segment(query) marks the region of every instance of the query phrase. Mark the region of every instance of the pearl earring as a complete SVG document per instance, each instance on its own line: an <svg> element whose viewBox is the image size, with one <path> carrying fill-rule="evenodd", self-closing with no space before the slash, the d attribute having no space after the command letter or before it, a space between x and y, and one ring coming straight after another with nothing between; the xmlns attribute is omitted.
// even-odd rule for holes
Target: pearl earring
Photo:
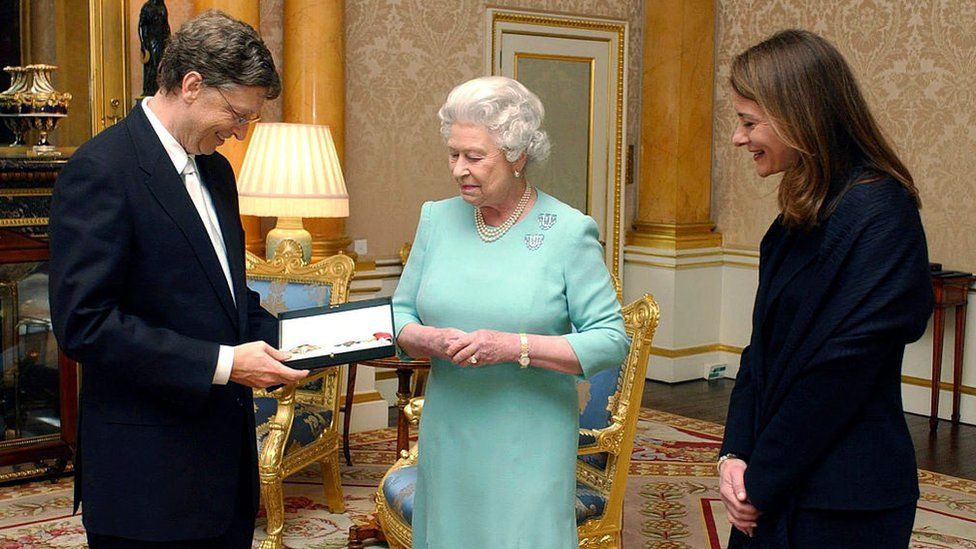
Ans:
<svg viewBox="0 0 976 549"><path fill-rule="evenodd" d="M520 179L522 175L520 171L516 169L515 171L514 169L514 176L516 179Z"/></svg>

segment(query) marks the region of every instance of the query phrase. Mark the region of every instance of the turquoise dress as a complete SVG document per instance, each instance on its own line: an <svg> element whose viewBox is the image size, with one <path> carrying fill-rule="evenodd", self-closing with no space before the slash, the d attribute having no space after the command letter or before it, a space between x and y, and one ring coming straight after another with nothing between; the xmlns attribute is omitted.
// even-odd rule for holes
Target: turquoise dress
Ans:
<svg viewBox="0 0 976 549"><path fill-rule="evenodd" d="M575 476L579 410L576 384L578 377L539 368L520 369L516 362L468 368L437 359L433 360L419 433L418 475L412 522L413 547L437 549L570 549L578 546L575 518ZM623 362L629 343L614 290L604 262L595 221L540 191L532 210L497 241L487 244L477 236L472 207L459 197L424 204L415 241L393 300L396 330L410 323L464 330L491 329L507 332L565 336L581 363L584 378Z"/></svg>

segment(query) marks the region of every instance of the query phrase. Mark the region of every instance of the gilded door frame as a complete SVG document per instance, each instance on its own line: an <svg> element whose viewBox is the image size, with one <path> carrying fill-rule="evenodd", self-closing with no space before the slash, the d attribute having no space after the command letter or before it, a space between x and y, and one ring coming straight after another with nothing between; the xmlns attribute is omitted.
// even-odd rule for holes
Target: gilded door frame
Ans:
<svg viewBox="0 0 976 549"><path fill-rule="evenodd" d="M129 50L129 0L89 0L90 16L89 22L90 28L89 36L90 60L92 135L121 120L130 109L131 95L129 88L129 64L127 54Z"/></svg>
<svg viewBox="0 0 976 549"><path fill-rule="evenodd" d="M501 60L497 53L501 46L501 35L506 31L524 35L603 41L611 45L611 66L616 68L615 89L609 93L614 111L611 152L612 162L607 169L613 176L607 178L608 184L612 181L613 187L612 205L607 205L607 226L602 228L606 239L606 262L611 271L618 276L622 275L622 255L624 241L623 222L623 206L626 169L626 156L624 152L624 136L626 129L626 82L627 36L628 22L578 16L570 16L492 8L488 8L486 20L487 39L485 53L486 73L501 74ZM591 149L590 157L597 152Z"/></svg>

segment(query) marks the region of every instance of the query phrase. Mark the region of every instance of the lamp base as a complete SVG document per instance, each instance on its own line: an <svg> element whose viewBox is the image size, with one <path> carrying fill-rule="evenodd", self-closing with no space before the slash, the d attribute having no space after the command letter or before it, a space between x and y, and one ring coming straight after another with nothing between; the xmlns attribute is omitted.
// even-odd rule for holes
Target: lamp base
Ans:
<svg viewBox="0 0 976 549"><path fill-rule="evenodd" d="M288 240L294 241L301 249L304 263L307 264L311 261L312 249L312 238L310 233L304 229L301 218L297 217L278 217L276 227L268 232L266 239L266 248L265 255L268 260L273 258L280 245Z"/></svg>
<svg viewBox="0 0 976 549"><path fill-rule="evenodd" d="M310 218L305 220L307 226L313 237L313 246L312 255L315 260L322 259L341 253L356 260L359 255L349 249L352 242L351 238L345 234L345 218Z"/></svg>

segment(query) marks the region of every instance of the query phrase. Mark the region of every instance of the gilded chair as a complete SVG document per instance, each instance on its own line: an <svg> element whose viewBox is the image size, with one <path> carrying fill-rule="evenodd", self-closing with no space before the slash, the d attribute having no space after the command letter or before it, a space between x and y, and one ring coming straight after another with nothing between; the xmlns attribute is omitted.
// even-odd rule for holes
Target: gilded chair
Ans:
<svg viewBox="0 0 976 549"><path fill-rule="evenodd" d="M625 324L631 343L627 357L621 366L603 371L579 385L581 410L577 467L577 489L576 512L580 548L621 548L623 500L651 344L659 319L659 308L652 296L646 295L623 308ZM392 549L411 547L411 527L418 447L414 446L384 476L375 495L376 515L383 535ZM418 421L423 406L422 399L413 399L405 410L412 421Z"/></svg>
<svg viewBox="0 0 976 549"><path fill-rule="evenodd" d="M307 377L300 386L288 385L270 392L259 390L254 391L261 496L267 512L267 537L260 546L265 549L281 548L284 517L282 483L285 478L314 462L321 464L326 503L332 513L342 513L345 509L339 473L339 435L338 428L341 368L326 368ZM336 255L310 265L304 263L300 249L284 245L271 260L266 261L249 252L246 256L246 268L249 287L260 294L262 306L276 315L285 311L347 302L349 285L355 269L354 261L346 255Z"/></svg>

